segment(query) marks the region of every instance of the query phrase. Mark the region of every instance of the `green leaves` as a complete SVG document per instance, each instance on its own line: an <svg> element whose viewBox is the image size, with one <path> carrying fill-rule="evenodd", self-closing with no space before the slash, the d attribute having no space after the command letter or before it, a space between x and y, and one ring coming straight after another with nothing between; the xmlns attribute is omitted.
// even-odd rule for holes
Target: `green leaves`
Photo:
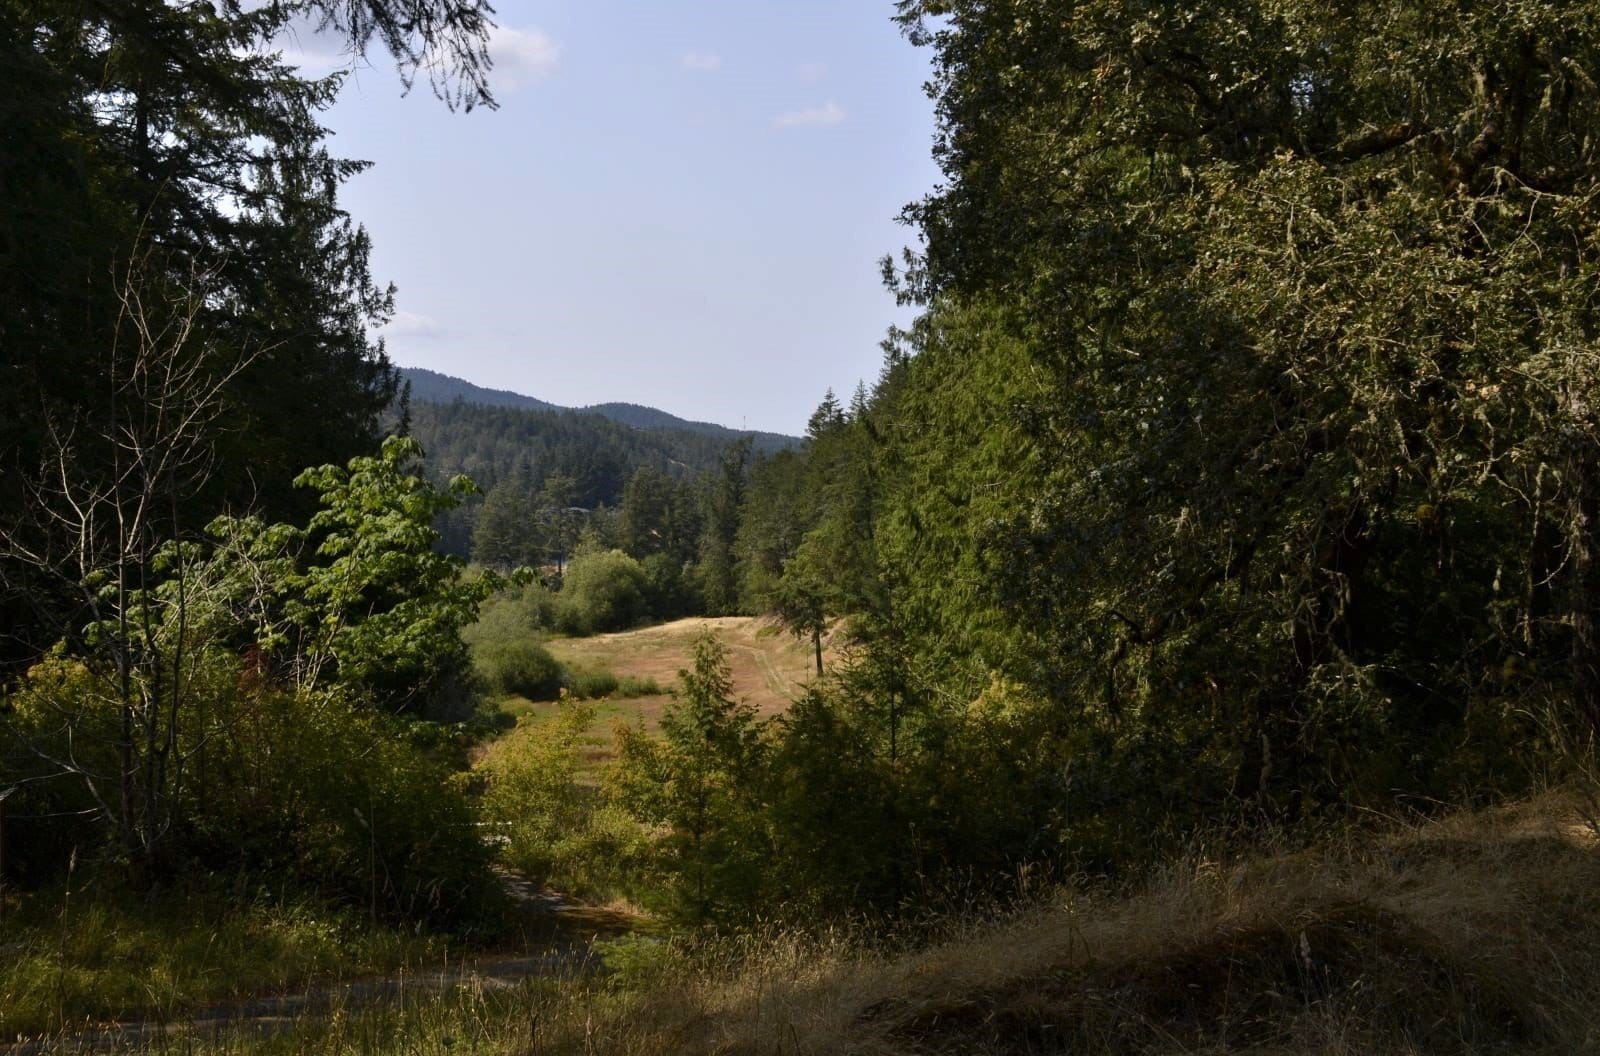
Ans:
<svg viewBox="0 0 1600 1056"><path fill-rule="evenodd" d="M275 655L289 650L282 660L297 681L310 684L336 682L370 694L392 709L413 709L432 702L466 666L460 631L477 617L478 604L505 584L492 572L467 580L457 559L434 552L436 518L475 490L469 479L457 478L448 489L437 489L410 468L423 452L413 438L389 437L378 456L353 458L346 467L324 466L302 472L297 482L318 489L320 508L304 530L287 524L267 525L255 519L219 519L210 530L219 543L216 560L236 584L241 605L250 612L259 646Z"/></svg>
<svg viewBox="0 0 1600 1056"><path fill-rule="evenodd" d="M1432 792L1458 779L1447 760L1493 756L1463 743L1473 707L1502 707L1504 687L1489 676L1508 656L1537 657L1545 691L1574 692L1598 716L1593 543L1600 318L1588 288L1600 264L1600 89L1574 72L1600 65L1600 20L1586 4L1508 2L1468 11L1453 3L1330 5L1236 0L1181 9L1119 0L955 2L917 37L932 47L945 187L908 211L928 241L916 288L926 306L885 454L892 483L878 517L876 548L896 618L939 681L968 693L989 667L1047 695L1085 729L1102 729L1109 763L1129 767L1152 746L1197 761L1190 787L1151 794L1332 802L1412 782ZM908 24L933 9L903 4Z"/></svg>

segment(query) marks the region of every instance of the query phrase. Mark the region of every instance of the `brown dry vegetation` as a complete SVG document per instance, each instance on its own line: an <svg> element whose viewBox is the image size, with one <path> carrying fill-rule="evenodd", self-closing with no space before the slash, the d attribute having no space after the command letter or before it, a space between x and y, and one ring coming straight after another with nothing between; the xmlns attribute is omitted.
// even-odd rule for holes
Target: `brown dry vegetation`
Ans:
<svg viewBox="0 0 1600 1056"><path fill-rule="evenodd" d="M1600 1052L1600 851L1571 799L1554 795L1516 807L1462 816L1334 847L1225 865L1199 857L1169 868L1133 897L1067 896L1006 921L969 924L928 949L898 956L855 953L847 940L747 939L739 969L701 969L649 994L644 1006L584 1051L648 1053L1320 1053Z"/></svg>
<svg viewBox="0 0 1600 1056"><path fill-rule="evenodd" d="M769 619L745 617L716 618L688 618L638 630L584 638L556 639L547 643L550 652L564 664L578 669L607 670L618 677L653 678L664 691L676 684L678 672L690 664L693 639L709 630L728 648L735 696L754 705L762 716L780 714L815 676L814 660L808 643L799 640ZM608 712L630 720L642 719L650 730L655 728L668 696L664 694L614 701Z"/></svg>

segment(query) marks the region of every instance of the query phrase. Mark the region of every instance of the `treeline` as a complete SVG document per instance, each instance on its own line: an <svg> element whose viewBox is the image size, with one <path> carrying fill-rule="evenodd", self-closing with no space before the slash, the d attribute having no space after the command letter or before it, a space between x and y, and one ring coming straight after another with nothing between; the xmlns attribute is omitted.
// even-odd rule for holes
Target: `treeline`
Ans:
<svg viewBox="0 0 1600 1056"><path fill-rule="evenodd" d="M634 477L641 473L677 487L715 471L728 442L721 438L680 430L638 428L593 414L569 411L495 407L461 401L438 403L414 400L409 406L409 430L427 450L430 472L441 481L462 473L476 481L483 495L464 504L440 525L444 550L462 557L477 556L486 564L508 567L524 563L558 563L570 549L587 512L618 510ZM480 554L479 519L487 517Z"/></svg>
<svg viewBox="0 0 1600 1056"><path fill-rule="evenodd" d="M639 599L639 603L578 610L547 607L546 628L571 633L620 629L642 620L761 611L766 595L745 583L739 538L742 524L767 506L766 496L751 494L752 483L769 476L768 465L791 464L795 452L768 441L775 454L763 454L753 434L730 443L723 437L679 429L637 427L589 413L488 406L456 400L449 403L411 402L405 409L405 427L427 450L430 475L441 483L460 473L473 479L480 491L440 517L441 550L505 573L520 567L542 570L551 587L559 588L573 558L592 555L575 570L581 582L598 577L598 590ZM613 551L623 560L595 557Z"/></svg>
<svg viewBox="0 0 1600 1056"><path fill-rule="evenodd" d="M1307 829L1369 809L1482 799L1518 789L1552 766L1554 743L1589 744L1600 721L1600 572L1595 561L1600 462L1600 90L1583 71L1600 67L1600 12L1585 3L1217 4L1131 8L1111 1L905 2L900 15L911 39L931 50L944 186L906 211L926 248L885 270L920 318L891 341L882 379L845 409L825 403L802 450L753 467L733 539L735 589L810 634L835 627L848 658L783 719L766 725L721 706L704 718L696 761L660 764L664 782L712 774L700 812L658 815L695 859L678 873L707 912L755 912L788 898L825 905L893 904L932 876L1007 877L1028 863L1114 868L1198 827L1262 822Z"/></svg>

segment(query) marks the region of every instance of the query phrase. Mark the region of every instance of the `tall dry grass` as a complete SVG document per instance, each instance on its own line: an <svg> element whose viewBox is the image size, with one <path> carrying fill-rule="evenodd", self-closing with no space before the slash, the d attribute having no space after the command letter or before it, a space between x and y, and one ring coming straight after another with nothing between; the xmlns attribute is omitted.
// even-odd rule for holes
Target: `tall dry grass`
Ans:
<svg viewBox="0 0 1600 1056"><path fill-rule="evenodd" d="M1321 1053L1567 1053L1600 1050L1600 854L1581 799L1568 790L1502 809L1395 827L1380 837L1353 838L1321 849L1224 862L1197 855L1168 866L1133 895L1064 895L1004 920L968 920L919 952L873 953L849 935L747 937L654 982L624 1021L602 1024L577 1052L681 1053Z"/></svg>

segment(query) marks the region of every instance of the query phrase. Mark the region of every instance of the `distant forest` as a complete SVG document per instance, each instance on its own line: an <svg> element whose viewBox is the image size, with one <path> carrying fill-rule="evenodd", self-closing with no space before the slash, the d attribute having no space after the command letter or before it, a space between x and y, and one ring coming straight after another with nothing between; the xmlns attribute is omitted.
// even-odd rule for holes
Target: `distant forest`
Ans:
<svg viewBox="0 0 1600 1056"><path fill-rule="evenodd" d="M481 492L440 516L441 550L462 557L473 556L475 531L486 502L492 512L514 506L529 538L514 551L517 558L558 557L561 546L546 554L550 540L536 541L539 510L576 512L579 525L593 514L603 538L615 534L599 527L623 505L629 482L637 477L643 487L661 486L681 492L680 503L697 505L704 478L715 472L729 447L737 444L747 459L797 446L801 439L770 433L743 433L706 423L690 422L654 409L626 404L609 404L581 410L566 409L518 394L488 390L434 372L408 369L401 372L410 385L410 402L404 410L410 432L425 449L430 474L439 482L464 473L477 484ZM506 563L487 549L479 555L492 564Z"/></svg>
<svg viewBox="0 0 1600 1056"><path fill-rule="evenodd" d="M631 403L613 402L568 408L510 391L485 388L451 376L420 368L401 367L398 374L410 387L410 398L415 401L433 403L450 403L458 399L472 404L597 415L612 421L641 428L683 431L719 438L726 443L749 436L755 450L768 453L790 447L798 442L799 438L777 433L736 429L708 422L688 420L655 408Z"/></svg>

